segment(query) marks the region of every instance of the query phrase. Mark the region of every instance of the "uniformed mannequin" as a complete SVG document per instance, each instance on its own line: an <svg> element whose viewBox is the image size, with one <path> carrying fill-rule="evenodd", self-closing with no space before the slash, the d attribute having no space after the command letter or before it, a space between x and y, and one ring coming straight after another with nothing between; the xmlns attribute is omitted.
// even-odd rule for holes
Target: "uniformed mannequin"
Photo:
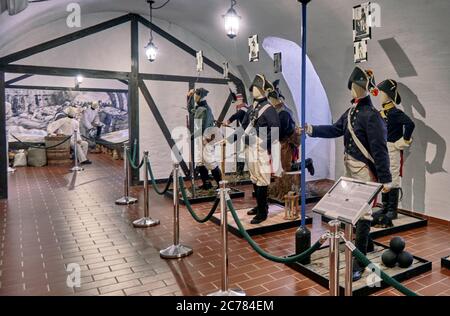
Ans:
<svg viewBox="0 0 450 316"><path fill-rule="evenodd" d="M212 184L209 180L209 172L210 170L218 187L221 180L222 180L221 171L215 156L215 148L214 144L215 136L212 129L214 126L214 118L210 107L205 99L209 92L209 91L203 88L189 90L188 96L188 111L194 115L194 146L197 157L201 158L199 163L197 163L198 169L202 182L201 190L208 190L212 188Z"/></svg>
<svg viewBox="0 0 450 316"><path fill-rule="evenodd" d="M273 81L274 90L267 95L270 102L274 107L278 114L280 122L280 127L279 132L281 165L284 172L292 171L293 165L299 158L299 153L301 130L297 128L291 111L285 103L285 99L279 88L279 80ZM270 192L271 196L276 195L276 198L281 199L292 189L292 184L298 184L298 177L296 177L297 183L293 183L294 179L290 176L278 173L279 178L270 186ZM312 159L306 159L306 166L310 174L314 175L314 169ZM295 164L294 168L298 165L299 164Z"/></svg>
<svg viewBox="0 0 450 316"><path fill-rule="evenodd" d="M99 115L99 102L93 102L84 110L81 118L80 131L82 136L86 139L91 139L91 130L95 129L95 133L96 137L99 137L101 133L101 128L103 125L100 120ZM90 144L95 146L95 143Z"/></svg>
<svg viewBox="0 0 450 316"><path fill-rule="evenodd" d="M91 164L92 162L87 159L88 147L88 143L81 138L78 120L76 118L77 114L77 110L73 107L69 107L66 111L67 117L60 119L49 124L47 128L48 135L58 134L59 135L72 136L71 141L71 147L77 146L77 157L74 158L79 160L79 164ZM77 136L75 140L75 131L77 131Z"/></svg>
<svg viewBox="0 0 450 316"><path fill-rule="evenodd" d="M231 125L232 123L236 121L241 125L244 118L248 110L248 105L244 102L244 98L242 94L236 94L236 102L235 100L236 113L231 116L227 121L227 125ZM245 161L243 161L245 158L243 154L241 153L243 148L240 141L240 145L238 149L238 155L237 168L236 172L241 175L243 174L244 169L245 165Z"/></svg>
<svg viewBox="0 0 450 316"><path fill-rule="evenodd" d="M392 189L388 192L382 194L383 210L373 215L374 219L374 225L382 227L392 227L392 220L397 218L397 212L399 197L399 193L401 186L400 180L402 168L402 162L403 150L409 147L412 141L412 136L415 126L414 122L401 110L395 106L401 103L401 98L397 91L398 85L396 81L389 79L382 82L377 86L380 91L380 100L382 104L382 110L379 112L387 124L387 145L389 153L390 163L390 169L392 176Z"/></svg>
<svg viewBox="0 0 450 316"><path fill-rule="evenodd" d="M376 91L376 88L372 71L356 67L349 78L348 87L352 94L352 107L345 112L335 124L331 125L313 126L309 125L305 126L306 131L311 137L332 138L343 136L345 149L344 160L346 172L345 176L364 181L376 181L384 185L383 191L388 192L392 185L392 179L389 167L389 156L387 148L387 131L386 124L379 113L373 106L368 91ZM359 220L356 226L356 234L355 243L357 248L365 254L373 245L369 237L371 222L371 217L366 216ZM361 278L364 268L363 269L355 259L353 267L353 277L355 281Z"/></svg>
<svg viewBox="0 0 450 316"><path fill-rule="evenodd" d="M266 220L268 215L268 187L271 181L271 163L270 159L272 143L277 140L271 139L271 130L280 126L278 114L275 109L267 100L266 93L274 90L273 86L263 75L257 74L250 88L254 101L252 106L243 119L242 126L246 133L245 137L250 139L246 147L250 177L254 187L257 203L257 207L248 212L248 215L256 215L251 221L251 224L258 224Z"/></svg>

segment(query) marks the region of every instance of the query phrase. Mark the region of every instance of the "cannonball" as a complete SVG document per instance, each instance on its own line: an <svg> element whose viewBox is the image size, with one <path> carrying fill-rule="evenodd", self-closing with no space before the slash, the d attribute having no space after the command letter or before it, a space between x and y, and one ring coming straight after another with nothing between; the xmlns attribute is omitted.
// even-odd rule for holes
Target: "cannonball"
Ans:
<svg viewBox="0 0 450 316"><path fill-rule="evenodd" d="M397 262L397 254L393 251L391 249L387 249L382 255L382 261L385 266L391 268L395 266Z"/></svg>
<svg viewBox="0 0 450 316"><path fill-rule="evenodd" d="M413 262L414 258L413 257L409 252L404 251L397 255L397 260L399 264L399 267L403 268L407 268L411 266Z"/></svg>
<svg viewBox="0 0 450 316"><path fill-rule="evenodd" d="M401 253L405 248L405 240L401 237L395 236L397 237L393 237L390 242L390 249L396 253L397 254Z"/></svg>

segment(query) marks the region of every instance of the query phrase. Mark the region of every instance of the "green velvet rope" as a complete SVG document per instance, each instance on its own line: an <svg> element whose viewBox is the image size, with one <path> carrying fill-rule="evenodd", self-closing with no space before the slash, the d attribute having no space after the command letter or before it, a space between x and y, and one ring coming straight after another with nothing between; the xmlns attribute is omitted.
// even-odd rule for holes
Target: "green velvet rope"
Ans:
<svg viewBox="0 0 450 316"><path fill-rule="evenodd" d="M193 209L191 205L187 196L186 190L184 185L184 181L182 177L179 177L179 185L183 200L184 200L185 204L186 207L191 215L194 219L196 221L199 223L204 223L210 220L213 215L215 212L219 204L220 200L219 198L216 198L212 207L212 208L208 214L203 218L198 217L196 213ZM178 192L174 192L174 194L178 194Z"/></svg>
<svg viewBox="0 0 450 316"><path fill-rule="evenodd" d="M270 254L265 251L252 239L243 226L230 199L228 199L227 202L228 207L242 235L256 252L263 257L269 260L280 263L291 263L299 261L302 261L310 256L321 247L322 243L320 239L313 245L308 249L301 253L290 257L278 257Z"/></svg>
<svg viewBox="0 0 450 316"><path fill-rule="evenodd" d="M130 155L129 150L126 150L127 157L130 164L133 169L139 169L143 166L144 162L144 159L142 159L139 165L136 165L134 161L135 160L130 157Z"/></svg>
<svg viewBox="0 0 450 316"><path fill-rule="evenodd" d="M164 195L168 190L173 180L173 174L171 173L169 177L168 181L165 187L162 191L159 190L155 179L153 174L150 162L147 163L148 171L150 176L151 182L155 192L160 195Z"/></svg>
<svg viewBox="0 0 450 316"><path fill-rule="evenodd" d="M403 294L407 296L418 296L418 294L412 291L404 286L399 282L390 276L380 269L380 275L381 279L389 285L393 287ZM372 264L372 263L362 252L355 248L352 252L354 257L365 267Z"/></svg>

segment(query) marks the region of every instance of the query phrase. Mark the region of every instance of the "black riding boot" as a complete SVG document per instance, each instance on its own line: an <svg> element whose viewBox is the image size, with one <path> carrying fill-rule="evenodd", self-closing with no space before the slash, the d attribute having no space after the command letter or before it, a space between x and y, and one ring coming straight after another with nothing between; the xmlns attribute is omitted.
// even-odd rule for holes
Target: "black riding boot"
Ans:
<svg viewBox="0 0 450 316"><path fill-rule="evenodd" d="M398 208L399 194L400 188L393 188L389 193L388 206L388 210L386 215L389 219L393 220L398 218L397 210Z"/></svg>
<svg viewBox="0 0 450 316"><path fill-rule="evenodd" d="M385 215L388 211L388 206L389 208L388 202L389 204L389 198L390 192L386 192L388 193L382 193L382 203L383 207L382 210Z"/></svg>
<svg viewBox="0 0 450 316"><path fill-rule="evenodd" d="M368 248L371 239L369 235L370 232L371 222L363 219L358 221L356 225L356 229L355 246L359 250L366 256ZM353 281L357 281L361 278L364 271L364 267L359 264L358 260L354 259L353 262Z"/></svg>
<svg viewBox="0 0 450 316"><path fill-rule="evenodd" d="M201 187L200 185L200 189L204 190L208 190L212 188L212 185L209 179L209 174L208 169L204 166L199 166L198 168L202 182L203 183Z"/></svg>
<svg viewBox="0 0 450 316"><path fill-rule="evenodd" d="M305 160L305 166L308 171L312 177L315 173L315 171L313 161L311 158L309 158Z"/></svg>
<svg viewBox="0 0 450 316"><path fill-rule="evenodd" d="M222 182L222 175L221 171L219 167L217 167L211 171L213 177L216 182L218 187L219 187L220 183L221 180Z"/></svg>
<svg viewBox="0 0 450 316"><path fill-rule="evenodd" d="M256 215L257 213L258 206L257 206L253 208L247 212L247 215ZM254 182L253 184L253 188L255 195L256 200L258 200L258 187Z"/></svg>
<svg viewBox="0 0 450 316"><path fill-rule="evenodd" d="M244 172L245 164L245 162L243 161L241 162L237 162L236 168L236 172L237 174L242 176Z"/></svg>
<svg viewBox="0 0 450 316"><path fill-rule="evenodd" d="M251 220L251 224L258 224L266 220L268 215L268 186L259 186L257 190L257 213L255 217Z"/></svg>

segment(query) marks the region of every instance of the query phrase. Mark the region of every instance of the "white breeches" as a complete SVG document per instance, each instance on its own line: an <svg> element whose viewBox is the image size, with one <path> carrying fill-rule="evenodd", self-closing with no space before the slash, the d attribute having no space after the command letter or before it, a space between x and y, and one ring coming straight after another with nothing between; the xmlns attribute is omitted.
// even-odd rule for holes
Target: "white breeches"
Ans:
<svg viewBox="0 0 450 316"><path fill-rule="evenodd" d="M358 160L347 154L344 155L345 172L345 176L351 178L358 180L365 181L373 181L376 179L375 178L369 168L365 163Z"/></svg>
<svg viewBox="0 0 450 316"><path fill-rule="evenodd" d="M195 149L195 160L197 165L200 166L204 165L210 171L218 167L218 163L216 158L214 141L208 143L205 141L203 141L199 136L194 143Z"/></svg>
<svg viewBox="0 0 450 316"><path fill-rule="evenodd" d="M257 139L256 144L254 143L246 146L246 153L248 160L248 167L251 181L258 186L269 186L271 181L271 165L270 156L267 150L261 146L262 142L259 138L255 138Z"/></svg>
<svg viewBox="0 0 450 316"><path fill-rule="evenodd" d="M400 174L401 166L401 151L396 148L394 144L395 143L388 142L387 145L389 154L390 164L390 170L392 177L392 187L395 188L400 188L401 186Z"/></svg>
<svg viewBox="0 0 450 316"><path fill-rule="evenodd" d="M89 147L88 142L84 141L81 141L79 145L77 142L77 158L79 163L83 162L87 160L88 149ZM74 144L75 143L71 142L71 146L74 151Z"/></svg>

